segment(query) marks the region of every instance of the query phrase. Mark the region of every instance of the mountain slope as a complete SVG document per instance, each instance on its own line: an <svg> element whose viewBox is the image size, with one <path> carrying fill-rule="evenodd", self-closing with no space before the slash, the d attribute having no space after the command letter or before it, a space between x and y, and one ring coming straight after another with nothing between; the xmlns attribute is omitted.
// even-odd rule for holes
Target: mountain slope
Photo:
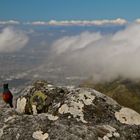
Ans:
<svg viewBox="0 0 140 140"><path fill-rule="evenodd" d="M83 82L80 86L82 87L86 87L93 88L101 92L117 101L118 103L126 107L127 107L131 108L140 113L140 82L138 81L133 81L126 79L128 80L121 79L117 79L110 82L107 82L94 84L94 82L90 79L91 80L87 80Z"/></svg>

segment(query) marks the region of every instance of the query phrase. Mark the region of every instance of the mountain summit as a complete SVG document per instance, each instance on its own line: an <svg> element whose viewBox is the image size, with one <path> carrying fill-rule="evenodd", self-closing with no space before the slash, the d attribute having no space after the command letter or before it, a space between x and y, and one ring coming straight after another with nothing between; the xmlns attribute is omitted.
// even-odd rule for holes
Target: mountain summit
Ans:
<svg viewBox="0 0 140 140"><path fill-rule="evenodd" d="M22 139L26 139L35 140L33 139L42 140L72 140L70 139L77 140L118 140L139 139L140 135L140 114L133 110L129 108L124 107L120 105L115 101L111 98L93 89L85 88L63 87L51 85L44 81L38 81L24 89L20 94L21 96L17 98L15 110L1 105L0 118L0 140Z"/></svg>

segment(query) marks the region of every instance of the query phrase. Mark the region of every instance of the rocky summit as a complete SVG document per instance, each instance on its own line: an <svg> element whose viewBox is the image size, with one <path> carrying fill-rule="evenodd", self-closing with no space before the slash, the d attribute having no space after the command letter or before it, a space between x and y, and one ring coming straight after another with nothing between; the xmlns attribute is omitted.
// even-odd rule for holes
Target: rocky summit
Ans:
<svg viewBox="0 0 140 140"><path fill-rule="evenodd" d="M49 84L45 81L36 81L33 85L29 86L23 90L20 94L21 96L15 99L15 105L14 110L8 107L0 100L0 108L1 106L0 115L0 140L140 140L140 114L133 110L129 108L124 107L120 105L115 101L111 98L93 89L85 88L64 87L60 87Z"/></svg>

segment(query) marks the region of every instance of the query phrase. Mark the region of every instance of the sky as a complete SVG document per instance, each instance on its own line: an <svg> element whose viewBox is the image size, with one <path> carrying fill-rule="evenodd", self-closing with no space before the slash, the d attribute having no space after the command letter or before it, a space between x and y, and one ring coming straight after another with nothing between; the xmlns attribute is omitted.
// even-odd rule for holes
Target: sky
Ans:
<svg viewBox="0 0 140 140"><path fill-rule="evenodd" d="M25 21L34 21L39 20L48 21L53 19L56 20L83 20L108 19L123 18L127 20L132 21L138 18L140 18L140 0L0 0L0 20L10 20L10 19L14 20Z"/></svg>

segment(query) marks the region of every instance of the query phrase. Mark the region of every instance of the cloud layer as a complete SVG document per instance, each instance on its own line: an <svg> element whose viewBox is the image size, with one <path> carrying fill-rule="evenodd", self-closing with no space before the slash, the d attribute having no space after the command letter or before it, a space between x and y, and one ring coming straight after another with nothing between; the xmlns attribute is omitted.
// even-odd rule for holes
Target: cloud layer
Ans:
<svg viewBox="0 0 140 140"><path fill-rule="evenodd" d="M56 21L58 20L43 21L44 20L40 21L36 21L26 22L21 22L17 20L11 20L13 19L9 20L3 21L0 20L0 25L27 25L42 26L49 26L47 25L52 26L96 26L111 25L124 25L130 23L140 23L140 19L139 18L131 22L130 22L125 19L121 18L116 18L118 19L110 19L94 20L64 20Z"/></svg>
<svg viewBox="0 0 140 140"><path fill-rule="evenodd" d="M15 20L9 20L7 21L0 21L0 25L16 25L20 24L20 22Z"/></svg>
<svg viewBox="0 0 140 140"><path fill-rule="evenodd" d="M64 37L58 40L52 45L51 56L55 57L54 62L61 63L61 64L73 67L77 70L77 73L82 71L88 76L92 75L94 79L96 82L101 81L105 81L114 79L118 77L119 76L126 78L134 79L140 79L140 25L138 24L132 24L134 25L130 25L125 29L114 34L103 35L98 32L95 33L85 32L79 35L74 36L70 36Z"/></svg>
<svg viewBox="0 0 140 140"><path fill-rule="evenodd" d="M27 24L36 25L44 25L59 26L98 26L111 24L116 25L123 25L127 23L128 22L124 19L118 18L119 19L110 20L104 19L106 20L67 20L61 21L51 20L47 22L43 21L35 21Z"/></svg>
<svg viewBox="0 0 140 140"><path fill-rule="evenodd" d="M0 52L7 53L18 51L26 45L28 41L29 40L27 36L23 31L15 29L16 28L9 27L7 27L3 29L0 33Z"/></svg>

